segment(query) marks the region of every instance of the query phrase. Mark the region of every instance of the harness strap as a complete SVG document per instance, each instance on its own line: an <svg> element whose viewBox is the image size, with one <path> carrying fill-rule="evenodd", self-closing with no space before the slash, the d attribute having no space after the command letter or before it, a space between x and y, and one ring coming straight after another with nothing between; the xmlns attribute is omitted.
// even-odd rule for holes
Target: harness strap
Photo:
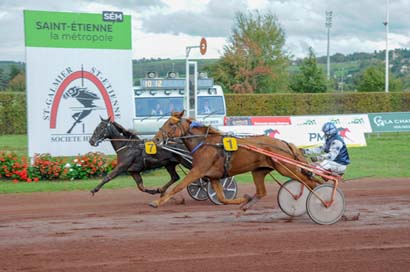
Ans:
<svg viewBox="0 0 410 272"><path fill-rule="evenodd" d="M114 151L118 152L122 150L127 148L129 146L125 145L121 147Z"/></svg>
<svg viewBox="0 0 410 272"><path fill-rule="evenodd" d="M201 142L191 150L191 154L194 154L198 149L204 145L204 142L203 141Z"/></svg>

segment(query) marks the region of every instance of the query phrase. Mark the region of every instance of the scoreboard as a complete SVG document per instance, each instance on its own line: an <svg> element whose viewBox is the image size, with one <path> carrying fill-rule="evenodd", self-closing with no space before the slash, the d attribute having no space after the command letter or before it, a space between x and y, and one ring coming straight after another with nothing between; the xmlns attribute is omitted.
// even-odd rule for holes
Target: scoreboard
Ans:
<svg viewBox="0 0 410 272"><path fill-rule="evenodd" d="M175 78L177 79L155 78L145 78L140 80L140 85L141 89L184 89L186 83L185 79ZM211 88L214 84L214 83L213 79L209 78L205 79L198 79L198 84L197 89L204 89Z"/></svg>

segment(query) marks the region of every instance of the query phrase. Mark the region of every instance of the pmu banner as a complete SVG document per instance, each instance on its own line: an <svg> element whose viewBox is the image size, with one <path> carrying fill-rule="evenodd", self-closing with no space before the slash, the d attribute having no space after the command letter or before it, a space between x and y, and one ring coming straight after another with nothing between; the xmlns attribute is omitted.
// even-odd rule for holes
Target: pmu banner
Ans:
<svg viewBox="0 0 410 272"><path fill-rule="evenodd" d="M392 113L368 113L373 133L374 132L401 132L410 131L410 112L396 112Z"/></svg>
<svg viewBox="0 0 410 272"><path fill-rule="evenodd" d="M72 156L93 151L98 151L110 154L114 153L108 142L97 148L91 147L88 141L93 131L100 121L100 116L104 118L110 117L125 127L131 127L133 114L132 71L131 16L125 16L120 12L105 12L101 14L70 13L64 12L32 11L25 10L24 17L26 55L26 72L29 156L33 157L37 153L49 153L54 156Z"/></svg>
<svg viewBox="0 0 410 272"><path fill-rule="evenodd" d="M352 115L340 115L292 116L285 118L290 122L275 122L274 120L278 121L277 117L268 118L264 117L263 122L258 122L262 125L242 125L219 127L222 131L235 134L252 135L264 135L293 143L300 147L314 146L323 144L325 139L321 129L324 123L329 122L333 122L336 126L341 136L349 147L358 146L366 146L365 133L371 132L371 129L367 114L354 114Z"/></svg>

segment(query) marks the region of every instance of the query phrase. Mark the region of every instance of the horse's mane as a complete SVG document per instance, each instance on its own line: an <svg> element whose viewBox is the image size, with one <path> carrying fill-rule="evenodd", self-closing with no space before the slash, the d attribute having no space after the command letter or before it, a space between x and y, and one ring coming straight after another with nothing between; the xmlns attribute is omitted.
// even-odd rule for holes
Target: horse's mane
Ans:
<svg viewBox="0 0 410 272"><path fill-rule="evenodd" d="M206 128L208 133L208 134L212 134L221 135L224 133L219 130L215 128L210 125L209 126L205 125L201 125L203 126L195 126L198 128ZM186 119L190 125L196 120L192 118L188 118Z"/></svg>
<svg viewBox="0 0 410 272"><path fill-rule="evenodd" d="M137 132L131 129L127 129L123 127L123 126L118 123L114 121L114 122L111 123L119 130L119 132L122 134L126 137L133 139L140 139Z"/></svg>

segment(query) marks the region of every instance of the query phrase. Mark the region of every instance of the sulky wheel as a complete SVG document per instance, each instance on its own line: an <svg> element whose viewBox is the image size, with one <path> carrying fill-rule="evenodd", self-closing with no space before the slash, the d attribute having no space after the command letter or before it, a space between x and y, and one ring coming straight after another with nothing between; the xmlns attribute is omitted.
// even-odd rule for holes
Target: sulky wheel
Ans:
<svg viewBox="0 0 410 272"><path fill-rule="evenodd" d="M334 200L332 204L327 208L318 197L325 201L330 201L332 196L334 186L330 184L323 184L313 189L313 192L310 193L307 199L306 206L308 215L315 223L320 224L332 224L337 222L341 218L344 213L345 207L345 202L343 193L338 187L336 190Z"/></svg>
<svg viewBox="0 0 410 272"><path fill-rule="evenodd" d="M281 186L278 192L277 197L278 204L280 209L286 214L293 217L300 216L306 213L306 200L309 194L309 191L307 187L298 181L294 180L288 180Z"/></svg>
<svg viewBox="0 0 410 272"><path fill-rule="evenodd" d="M224 194L226 199L232 199L236 198L237 194L237 184L234 177L228 177L226 178L221 178L220 182L224 189ZM217 197L216 193L213 188L211 182L208 182L207 190L209 199L211 200L211 202L217 205L221 205L224 204L220 202Z"/></svg>
<svg viewBox="0 0 410 272"><path fill-rule="evenodd" d="M193 182L189 185L187 187L188 194L195 200L199 201L203 201L208 199L207 188L208 181L202 178Z"/></svg>

